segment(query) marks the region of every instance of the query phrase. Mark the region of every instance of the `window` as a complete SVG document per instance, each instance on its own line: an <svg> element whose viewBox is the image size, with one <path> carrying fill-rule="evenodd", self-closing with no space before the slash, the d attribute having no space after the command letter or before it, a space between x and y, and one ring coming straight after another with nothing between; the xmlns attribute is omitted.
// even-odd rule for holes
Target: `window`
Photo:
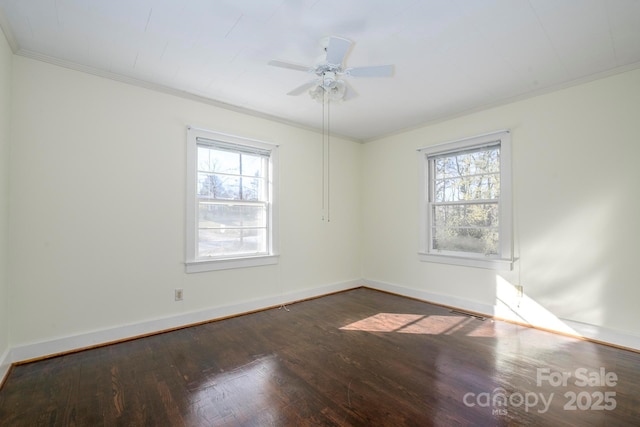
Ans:
<svg viewBox="0 0 640 427"><path fill-rule="evenodd" d="M419 254L420 260L498 269L510 269L513 263L511 220L510 135L507 130L418 149L421 167L421 245Z"/></svg>
<svg viewBox="0 0 640 427"><path fill-rule="evenodd" d="M277 146L270 144L188 127L187 136L188 185L187 224L187 272L194 272L270 264L277 263L276 198Z"/></svg>

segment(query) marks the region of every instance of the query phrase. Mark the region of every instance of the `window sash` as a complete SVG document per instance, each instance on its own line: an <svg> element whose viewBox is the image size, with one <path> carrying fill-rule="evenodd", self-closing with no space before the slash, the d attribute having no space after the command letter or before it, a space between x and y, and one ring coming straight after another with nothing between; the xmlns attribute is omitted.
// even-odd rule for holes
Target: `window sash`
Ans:
<svg viewBox="0 0 640 427"><path fill-rule="evenodd" d="M270 226L270 215L269 202L264 201L260 202L242 202L238 203L234 201L220 200L198 200L197 205L199 216L197 222L197 232L198 236L197 241L197 259L225 258L262 255L267 255L271 246ZM201 236L204 232L209 231L212 235L216 232L223 234L239 234L240 239L236 244L244 245L245 231L264 231L262 240L255 250L250 247L244 249L230 250L224 251L216 255L214 250L210 249L208 250L202 249L208 245L220 245L223 240L204 240ZM211 225L206 226L207 222L212 222L212 220L204 220L200 217L201 207L225 207L233 209L239 207L259 208L258 212L262 211L262 217L255 221L247 220L245 224L242 214L232 215L228 219L241 222L240 224L228 225L220 221L224 218L220 215L214 216L217 226ZM234 239L228 238L226 243L232 243Z"/></svg>
<svg viewBox="0 0 640 427"><path fill-rule="evenodd" d="M258 148L197 137L197 147L220 151L220 150L238 154L238 173L229 173L197 169L198 180L201 176L237 178L237 198L227 198L197 194L196 199L198 216L197 223L197 239L196 258L203 259L238 257L256 255L265 255L269 253L270 244L269 227L269 193L266 184L269 173L269 165L270 151ZM241 225L229 226L219 223L217 227L203 227L203 222L212 222L202 220L200 214L202 206L213 207L226 207L232 209L237 206L262 207L263 217L261 221L263 225L258 227ZM216 245L215 239L206 239L202 236L206 234L215 235L215 233L205 233L205 230L222 233L229 232L234 235L239 234L238 249L221 249L218 254L212 249L207 250L202 247ZM260 168L260 176L246 175L242 174L243 155L248 155L263 157L264 161ZM264 230L262 241L258 243L255 249L250 246L242 250L245 232L249 230ZM244 184L245 179L262 182L261 189L256 195L257 200L245 199ZM232 214L227 217L227 221L231 220L243 222L242 213ZM196 160L198 165L201 163L197 153ZM218 216L217 220L221 220L220 213ZM227 243L234 241L230 238Z"/></svg>
<svg viewBox="0 0 640 427"><path fill-rule="evenodd" d="M430 224L429 249L431 252L440 253L446 252L463 254L466 256L480 256L500 258L500 239L499 212L500 206L498 202L494 200L490 202L479 203L475 202L469 203L429 203L430 215ZM447 220L439 221L436 212L436 208L444 206L449 207L454 207L483 206L496 206L498 213L491 220L491 225L468 224L464 225L458 224L451 224ZM496 242L491 237L490 231L496 231L498 236ZM462 219L462 224L465 224L466 210L462 215L458 214ZM491 211L487 209L479 211L490 215ZM456 246L455 241L458 240L457 245L460 249L451 249L452 245ZM472 235L479 235L479 238L473 239ZM469 249L473 247L478 250L465 250L464 248ZM448 240L443 235L450 235ZM455 231L459 231L459 233L451 233ZM450 249L446 249L447 245Z"/></svg>

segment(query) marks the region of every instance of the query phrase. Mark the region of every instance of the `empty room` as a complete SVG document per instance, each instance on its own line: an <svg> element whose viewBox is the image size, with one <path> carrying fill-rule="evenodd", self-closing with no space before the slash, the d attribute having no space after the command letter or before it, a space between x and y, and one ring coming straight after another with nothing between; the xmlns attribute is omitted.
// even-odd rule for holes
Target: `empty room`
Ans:
<svg viewBox="0 0 640 427"><path fill-rule="evenodd" d="M520 426L640 426L640 285L638 259L640 236L640 1L630 0L275 0L253 1L209 0L0 0L0 426Z"/></svg>

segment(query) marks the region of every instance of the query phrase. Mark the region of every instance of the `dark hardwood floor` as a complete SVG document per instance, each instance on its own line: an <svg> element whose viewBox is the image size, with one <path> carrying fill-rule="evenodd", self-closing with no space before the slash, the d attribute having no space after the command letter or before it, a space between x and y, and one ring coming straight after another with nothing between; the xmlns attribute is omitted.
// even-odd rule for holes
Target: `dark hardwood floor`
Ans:
<svg viewBox="0 0 640 427"><path fill-rule="evenodd" d="M559 426L640 426L640 354L489 319L483 321L452 312L445 308L364 288L290 305L289 310L274 309L14 367L0 393L0 426L312 426L325 425L348 426L479 426L526 425ZM562 372L570 375L563 383Z"/></svg>

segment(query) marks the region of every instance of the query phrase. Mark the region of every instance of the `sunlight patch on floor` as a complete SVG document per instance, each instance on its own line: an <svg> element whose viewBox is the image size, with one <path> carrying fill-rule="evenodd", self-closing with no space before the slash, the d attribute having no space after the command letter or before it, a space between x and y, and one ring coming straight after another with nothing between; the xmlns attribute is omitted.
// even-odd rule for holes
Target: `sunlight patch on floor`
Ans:
<svg viewBox="0 0 640 427"><path fill-rule="evenodd" d="M482 325L479 320L465 316L457 315L429 315L394 313L379 313L374 315L342 327L339 329L344 330L374 332L394 332L411 334L448 335L459 333L464 333L471 336L477 324Z"/></svg>

